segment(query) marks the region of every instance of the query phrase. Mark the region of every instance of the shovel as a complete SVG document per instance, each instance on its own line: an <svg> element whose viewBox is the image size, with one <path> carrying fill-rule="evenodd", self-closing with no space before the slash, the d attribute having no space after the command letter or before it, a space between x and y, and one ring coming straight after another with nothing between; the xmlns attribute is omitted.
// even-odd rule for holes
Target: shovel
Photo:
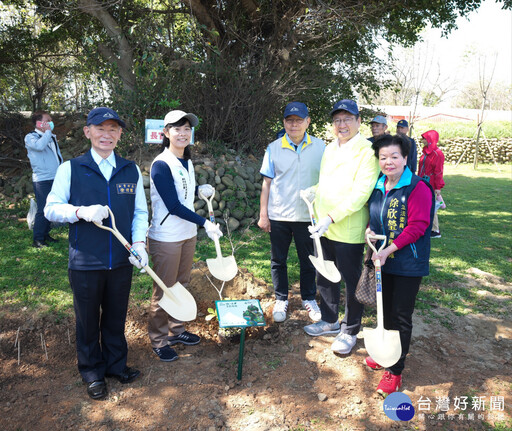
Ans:
<svg viewBox="0 0 512 431"><path fill-rule="evenodd" d="M229 281L235 277L238 271L237 265L234 256L223 257L220 246L219 239L216 235L214 241L217 257L214 259L206 259L207 266L211 274L216 278L222 281ZM210 200L199 191L199 197L206 201L209 213L209 218L212 223L215 223L215 219L212 205L212 201L214 197L215 191L211 195Z"/></svg>
<svg viewBox="0 0 512 431"><path fill-rule="evenodd" d="M176 319L182 321L190 321L195 319L197 314L197 306L194 298L182 284L177 281L172 287L168 288L152 269L147 264L143 268L153 279L159 286L163 290L164 294L158 304L170 315ZM135 258L141 261L141 257L136 252L129 243L116 228L114 215L109 207L108 209L112 223L112 229L99 223L93 222L97 227L111 232Z"/></svg>
<svg viewBox="0 0 512 431"><path fill-rule="evenodd" d="M310 255L309 258L317 271L324 277L333 283L337 283L341 280L341 276L333 261L324 260L319 234L316 232L311 235L314 241L317 256ZM316 224L312 202L309 201L303 190L300 191L300 196L304 201L308 208L312 225L313 227Z"/></svg>
<svg viewBox="0 0 512 431"><path fill-rule="evenodd" d="M369 356L376 362L383 367L392 367L400 358L402 351L399 330L388 330L384 329L384 324L382 294L382 287L381 264L379 259L374 260L376 275L376 291L377 313L377 326L375 329L371 328L363 328L364 343ZM368 235L367 240L368 244L375 253L380 252L384 247L386 243L386 235ZM375 246L371 243L370 239L382 240L382 244L377 252Z"/></svg>

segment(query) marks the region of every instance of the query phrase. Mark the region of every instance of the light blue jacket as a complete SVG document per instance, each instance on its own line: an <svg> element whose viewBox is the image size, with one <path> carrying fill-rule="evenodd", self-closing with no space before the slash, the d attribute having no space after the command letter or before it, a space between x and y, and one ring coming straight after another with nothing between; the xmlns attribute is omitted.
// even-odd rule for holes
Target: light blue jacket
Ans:
<svg viewBox="0 0 512 431"><path fill-rule="evenodd" d="M25 146L27 150L33 173L31 178L35 182L53 180L55 176L58 167L63 161L62 156L57 141L56 136L52 134L50 130L45 131L44 133L36 129L25 136Z"/></svg>

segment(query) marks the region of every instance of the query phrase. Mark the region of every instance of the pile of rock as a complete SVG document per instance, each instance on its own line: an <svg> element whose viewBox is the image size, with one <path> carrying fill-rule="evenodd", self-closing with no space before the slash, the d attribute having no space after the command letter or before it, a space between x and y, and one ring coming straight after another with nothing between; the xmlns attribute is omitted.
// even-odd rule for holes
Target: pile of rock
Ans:
<svg viewBox="0 0 512 431"><path fill-rule="evenodd" d="M445 156L445 162L454 164L457 163L462 156L460 163L473 163L475 154L476 139L468 138L453 138L455 139L443 140L439 145ZM491 139L487 139L488 147L484 139L480 139L479 144L479 163L493 163L493 159L489 147L491 150L497 163L504 164L512 162L512 138L502 138L498 139L495 138Z"/></svg>
<svg viewBox="0 0 512 431"><path fill-rule="evenodd" d="M205 158L198 160L194 160L194 165L197 185L210 184L215 188L215 195L212 202L216 222L229 227L230 231L234 231L240 228L244 228L255 223L259 215L259 198L262 185L262 179L259 173L261 162L251 155L243 161L237 156L228 153L215 159ZM208 211L206 201L197 197L194 203L195 212L201 216L208 218ZM143 170L146 193L149 200L149 180L147 167Z"/></svg>

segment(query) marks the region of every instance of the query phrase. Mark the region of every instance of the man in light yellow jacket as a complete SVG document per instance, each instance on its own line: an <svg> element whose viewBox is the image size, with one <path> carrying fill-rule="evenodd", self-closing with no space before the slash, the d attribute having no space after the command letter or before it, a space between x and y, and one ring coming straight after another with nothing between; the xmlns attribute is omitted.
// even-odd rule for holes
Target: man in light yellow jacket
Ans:
<svg viewBox="0 0 512 431"><path fill-rule="evenodd" d="M321 297L320 308L323 320L303 328L310 336L318 336L332 334L338 334L332 345L332 350L341 354L349 354L356 343L356 336L359 331L364 307L355 298L355 289L361 273L364 244L364 233L368 223L369 216L366 204L378 178L379 167L370 142L359 133L361 121L357 104L351 100L341 100L335 104L331 113L334 133L338 139L327 146L322 159L320 170L319 183L307 190L310 198L315 197L315 211L318 223L309 229L311 233L316 232L320 235L324 259L334 262L341 275L346 287L345 314L340 326L338 315L340 296L340 283L333 283L318 273L317 287Z"/></svg>

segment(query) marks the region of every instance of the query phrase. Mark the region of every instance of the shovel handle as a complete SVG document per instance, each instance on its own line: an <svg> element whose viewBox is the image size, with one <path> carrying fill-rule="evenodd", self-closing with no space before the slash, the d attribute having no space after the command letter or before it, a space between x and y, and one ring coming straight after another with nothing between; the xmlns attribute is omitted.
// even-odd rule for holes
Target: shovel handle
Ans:
<svg viewBox="0 0 512 431"><path fill-rule="evenodd" d="M100 223L94 222L95 225L101 229L109 231L115 235L116 237L130 253L134 257L141 262L141 258L131 245L116 228L115 219L114 215L110 208L107 206L111 220L112 228L105 226ZM148 265L143 266L144 269L160 287L163 291L167 293L168 295L173 296L172 292Z"/></svg>
<svg viewBox="0 0 512 431"><path fill-rule="evenodd" d="M199 197L203 199L206 203L208 208L210 222L215 223L215 219L213 209L212 202L215 195L215 189L214 189L212 194L209 199L205 196L203 194L199 189L198 193Z"/></svg>
<svg viewBox="0 0 512 431"><path fill-rule="evenodd" d="M383 333L384 329L383 307L382 294L382 275L380 259L376 259L374 262L375 267L376 289L377 315L377 329ZM385 247L387 237L384 235L367 235L367 242L370 248L377 254ZM371 239L381 240L382 243L378 250L375 247L371 241Z"/></svg>
<svg viewBox="0 0 512 431"><path fill-rule="evenodd" d="M206 202L209 214L209 218L212 223L215 223L214 211L213 210L212 202L215 195L215 189L214 189L212 194L209 199L205 196L203 194L199 189L198 193L199 197L203 199ZM219 239L215 234L214 241L215 247L217 255L218 258L222 257L222 254L219 241Z"/></svg>
<svg viewBox="0 0 512 431"><path fill-rule="evenodd" d="M371 249L377 254L385 247L387 237L384 235L369 235L371 234L367 235L367 242ZM380 240L383 242L382 243L378 251L370 240L372 239Z"/></svg>
<svg viewBox="0 0 512 431"><path fill-rule="evenodd" d="M299 193L300 196L306 204L308 209L312 226L316 226L316 219L315 219L313 206L314 198L312 202L308 200L304 190L301 190Z"/></svg>
<svg viewBox="0 0 512 431"><path fill-rule="evenodd" d="M313 206L314 198L312 202L308 200L304 190L301 190L299 193L300 196L306 204L308 209L312 226L316 226L316 219L314 215L314 210ZM316 232L311 235L314 241L317 253L318 258L323 261L323 253L318 232Z"/></svg>

